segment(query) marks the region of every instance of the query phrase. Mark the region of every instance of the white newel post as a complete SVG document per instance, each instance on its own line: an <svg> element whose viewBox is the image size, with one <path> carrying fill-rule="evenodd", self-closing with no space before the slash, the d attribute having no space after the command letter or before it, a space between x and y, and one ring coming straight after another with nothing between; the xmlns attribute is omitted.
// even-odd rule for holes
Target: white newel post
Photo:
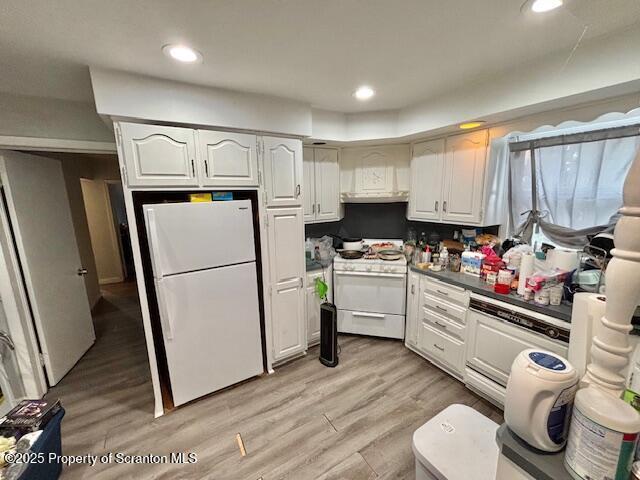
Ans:
<svg viewBox="0 0 640 480"><path fill-rule="evenodd" d="M591 350L591 363L587 366L586 381L619 396L625 390L625 377L621 373L628 363L631 351L628 339L628 334L632 328L631 320L640 298L640 153L635 159L626 178L623 191L623 206L620 212L622 216L617 223L614 233L614 241L615 247L612 251L613 258L608 265L606 276L606 310L593 342Z"/></svg>

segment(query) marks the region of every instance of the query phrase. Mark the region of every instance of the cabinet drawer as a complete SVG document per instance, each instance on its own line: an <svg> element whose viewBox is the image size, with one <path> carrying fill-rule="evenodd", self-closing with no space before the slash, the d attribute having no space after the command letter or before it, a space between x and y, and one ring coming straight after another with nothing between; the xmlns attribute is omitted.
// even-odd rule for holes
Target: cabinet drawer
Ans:
<svg viewBox="0 0 640 480"><path fill-rule="evenodd" d="M338 326L338 332L365 335L377 336L389 338L404 339L405 327L405 315L384 314L356 311L338 310L337 318Z"/></svg>
<svg viewBox="0 0 640 480"><path fill-rule="evenodd" d="M469 304L469 292L464 289L463 288L448 284L432 278L423 277L422 290L427 292L435 297L444 299L450 302L466 308Z"/></svg>
<svg viewBox="0 0 640 480"><path fill-rule="evenodd" d="M423 322L420 333L419 344L421 349L436 359L448 365L460 374L462 372L464 351L464 344L458 341L453 338L439 332Z"/></svg>
<svg viewBox="0 0 640 480"><path fill-rule="evenodd" d="M428 308L422 308L422 321L436 330L444 332L457 338L464 342L465 338L466 327L455 321L449 319L444 316L432 311Z"/></svg>
<svg viewBox="0 0 640 480"><path fill-rule="evenodd" d="M436 297L424 291L423 298L423 306L428 308L449 319L452 319L462 324L466 324L466 314L467 310L458 305L446 301Z"/></svg>

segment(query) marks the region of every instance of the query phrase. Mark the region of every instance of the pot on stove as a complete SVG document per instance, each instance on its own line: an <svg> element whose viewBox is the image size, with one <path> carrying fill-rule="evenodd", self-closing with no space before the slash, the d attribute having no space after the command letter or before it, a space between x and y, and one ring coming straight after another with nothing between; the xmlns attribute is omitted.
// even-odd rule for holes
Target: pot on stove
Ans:
<svg viewBox="0 0 640 480"><path fill-rule="evenodd" d="M341 239L343 240L343 249L346 250L362 250L364 246L364 243L362 238L345 237L345 238Z"/></svg>

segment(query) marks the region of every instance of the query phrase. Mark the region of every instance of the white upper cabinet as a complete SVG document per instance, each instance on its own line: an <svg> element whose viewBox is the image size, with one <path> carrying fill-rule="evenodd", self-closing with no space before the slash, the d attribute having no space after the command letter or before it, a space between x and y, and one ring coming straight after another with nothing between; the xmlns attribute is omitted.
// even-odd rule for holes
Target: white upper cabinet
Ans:
<svg viewBox="0 0 640 480"><path fill-rule="evenodd" d="M126 181L128 185L133 187L140 186L198 186L198 180L196 168L196 148L194 131L190 129L142 124L128 123L120 123L115 126L126 170Z"/></svg>
<svg viewBox="0 0 640 480"><path fill-rule="evenodd" d="M338 150L332 149L319 148L315 150L315 189L316 211L316 217L318 221L322 222L339 220L339 198L340 192L339 183L340 179L339 177Z"/></svg>
<svg viewBox="0 0 640 480"><path fill-rule="evenodd" d="M481 223L484 178L488 136L488 131L482 130L447 138L442 210L442 221L471 224L477 224Z"/></svg>
<svg viewBox="0 0 640 480"><path fill-rule="evenodd" d="M408 210L408 218L414 220L436 221L441 219L442 209L442 192L443 182L445 139L440 139L416 144L413 147L410 169L411 177L411 185Z"/></svg>
<svg viewBox="0 0 640 480"><path fill-rule="evenodd" d="M499 160L499 155L488 167L487 158L488 130L479 130L432 141L418 143L413 146L411 164L411 189L407 217L412 220L468 225L497 225L503 222L502 208L496 208L495 214L484 215L487 205L501 205L500 201L506 193L504 180L506 168L495 165ZM485 177L487 171L496 171L495 187L485 189Z"/></svg>
<svg viewBox="0 0 640 480"><path fill-rule="evenodd" d="M408 200L409 184L409 145L384 145L373 147L343 148L340 166L340 178L341 198L343 202L381 202L404 201Z"/></svg>
<svg viewBox="0 0 640 480"><path fill-rule="evenodd" d="M304 147L304 199L303 203L305 223L314 223L336 221L340 220L340 173L338 161L338 150L326 148L316 148Z"/></svg>
<svg viewBox="0 0 640 480"><path fill-rule="evenodd" d="M303 147L303 184L304 190L303 201L304 223L311 223L315 221L316 217L315 188L315 172L314 149L310 147Z"/></svg>
<svg viewBox="0 0 640 480"><path fill-rule="evenodd" d="M253 135L237 133L219 132L204 130L198 130L199 166L203 186L258 186L257 136Z"/></svg>
<svg viewBox="0 0 640 480"><path fill-rule="evenodd" d="M305 351L307 347L304 277L305 273L304 260L304 227L301 207L295 208L283 208L267 209L267 219L271 302L272 340L274 361L278 361Z"/></svg>
<svg viewBox="0 0 640 480"><path fill-rule="evenodd" d="M266 194L266 203L268 207L281 206L302 206L302 200L303 150L301 140L270 137L263 137L263 156Z"/></svg>

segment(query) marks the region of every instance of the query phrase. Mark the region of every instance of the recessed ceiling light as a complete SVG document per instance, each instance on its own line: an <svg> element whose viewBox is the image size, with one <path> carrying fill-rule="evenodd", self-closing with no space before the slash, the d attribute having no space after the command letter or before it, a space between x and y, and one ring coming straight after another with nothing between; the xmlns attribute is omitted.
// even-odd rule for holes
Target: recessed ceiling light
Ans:
<svg viewBox="0 0 640 480"><path fill-rule="evenodd" d="M469 122L461 123L459 126L460 129L471 129L479 127L485 124L487 122L483 121L471 121L473 122Z"/></svg>
<svg viewBox="0 0 640 480"><path fill-rule="evenodd" d="M353 96L357 99L362 101L367 100L371 98L375 95L375 92L371 87L367 86L360 86L353 94Z"/></svg>
<svg viewBox="0 0 640 480"><path fill-rule="evenodd" d="M167 56L175 60L185 63L193 63L197 62L202 61L202 55L197 51L187 46L183 45L168 44L163 47L162 50Z"/></svg>
<svg viewBox="0 0 640 480"><path fill-rule="evenodd" d="M558 8L563 5L563 0L534 0L530 10L537 13L542 13L550 11Z"/></svg>

